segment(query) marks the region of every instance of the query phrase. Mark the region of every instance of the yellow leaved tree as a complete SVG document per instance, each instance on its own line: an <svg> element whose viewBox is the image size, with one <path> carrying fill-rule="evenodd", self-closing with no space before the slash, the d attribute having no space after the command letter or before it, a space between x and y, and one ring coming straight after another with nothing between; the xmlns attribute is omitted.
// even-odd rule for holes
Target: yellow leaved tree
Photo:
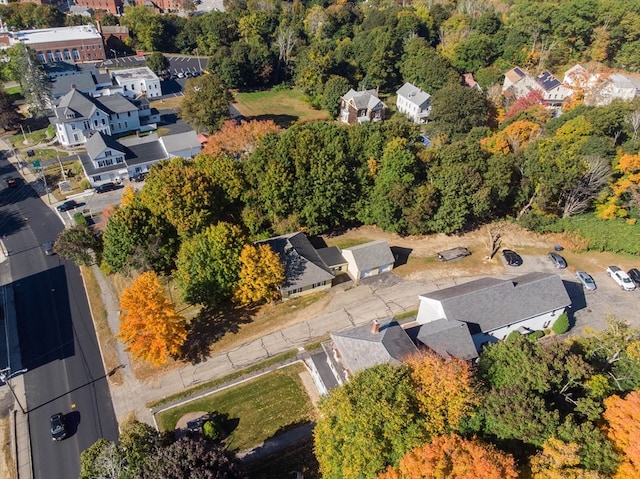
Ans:
<svg viewBox="0 0 640 479"><path fill-rule="evenodd" d="M234 300L241 304L257 303L263 300L270 301L276 299L278 292L278 287L282 285L285 278L284 269L278 254L273 251L270 246L263 244L255 246L250 244L243 247L240 257L241 267L239 280L234 291Z"/></svg>
<svg viewBox="0 0 640 479"><path fill-rule="evenodd" d="M156 366L160 365L166 362L170 356L178 354L186 339L186 323L184 317L178 315L173 304L165 297L163 288L156 273L151 271L142 274L136 278L129 288L125 289L120 298L121 313L120 318L120 329L117 337L123 341L129 351L137 358L143 359Z"/></svg>
<svg viewBox="0 0 640 479"><path fill-rule="evenodd" d="M555 438L551 437L543 444L543 450L531 458L531 470L533 479L605 479L596 471L592 471L586 470L580 466L579 445L573 442L567 443Z"/></svg>

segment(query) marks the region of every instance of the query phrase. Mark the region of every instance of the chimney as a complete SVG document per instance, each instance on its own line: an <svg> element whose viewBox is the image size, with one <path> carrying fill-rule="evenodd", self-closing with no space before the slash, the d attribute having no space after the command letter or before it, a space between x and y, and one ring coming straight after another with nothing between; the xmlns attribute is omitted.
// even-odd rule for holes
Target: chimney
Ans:
<svg viewBox="0 0 640 479"><path fill-rule="evenodd" d="M375 334L378 333L379 333L379 323L377 320L373 320L372 325L372 327L371 332Z"/></svg>

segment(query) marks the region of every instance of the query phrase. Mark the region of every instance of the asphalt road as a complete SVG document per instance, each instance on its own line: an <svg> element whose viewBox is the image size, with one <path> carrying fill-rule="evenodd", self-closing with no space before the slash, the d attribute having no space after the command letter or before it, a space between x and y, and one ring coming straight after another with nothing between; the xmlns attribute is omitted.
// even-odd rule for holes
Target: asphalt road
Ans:
<svg viewBox="0 0 640 479"><path fill-rule="evenodd" d="M17 320L21 366L29 370L24 375L34 474L34 478L63 479L78 477L80 464L80 453L101 437L116 440L118 433L117 424L82 280L78 268L56 255L46 256L41 245L55 238L63 227L56 213L46 206L31 186L22 182L15 188L8 188L3 180L0 186L0 230L9 253L9 259L0 265L1 282L13 288L15 312L10 312ZM59 442L52 441L49 429L49 418L56 411L66 414L69 437ZM12 171L12 176L19 176L4 157L0 162L0 177ZM16 345L10 345L10 349L15 351ZM12 369L18 368L13 360Z"/></svg>

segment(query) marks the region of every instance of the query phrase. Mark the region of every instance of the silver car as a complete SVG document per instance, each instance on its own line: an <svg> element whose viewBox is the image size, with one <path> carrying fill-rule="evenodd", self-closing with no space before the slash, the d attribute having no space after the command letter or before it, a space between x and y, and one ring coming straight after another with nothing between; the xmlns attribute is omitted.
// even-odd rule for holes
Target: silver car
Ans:
<svg viewBox="0 0 640 479"><path fill-rule="evenodd" d="M591 275L590 275L584 271L576 271L576 277L581 284L582 284L585 289L591 291L596 290L596 285Z"/></svg>

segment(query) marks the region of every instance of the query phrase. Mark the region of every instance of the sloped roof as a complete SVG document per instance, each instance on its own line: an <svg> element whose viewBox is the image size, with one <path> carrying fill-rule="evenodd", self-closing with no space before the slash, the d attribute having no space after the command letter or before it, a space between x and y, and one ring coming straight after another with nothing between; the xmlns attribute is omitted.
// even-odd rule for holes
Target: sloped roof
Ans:
<svg viewBox="0 0 640 479"><path fill-rule="evenodd" d="M387 242L385 241L379 240L348 248L346 248L342 251L351 251L354 260L360 271L372 269L379 266L394 263L395 259L393 254Z"/></svg>
<svg viewBox="0 0 640 479"><path fill-rule="evenodd" d="M351 89L341 98L354 105L355 108L359 110L367 109L371 110L384 104L378 99L377 91L373 89L369 90L357 91Z"/></svg>
<svg viewBox="0 0 640 479"><path fill-rule="evenodd" d="M197 149L196 153L200 151L201 147L201 144L198 138L198 134L192 130L189 131L171 135L161 136L160 141L168 153L173 153L183 151L189 149Z"/></svg>
<svg viewBox="0 0 640 479"><path fill-rule="evenodd" d="M285 290L300 288L325 281L331 281L334 277L307 238L305 234L300 232L279 236L256 242L258 244L267 244L271 247L273 251L279 254L285 268L285 282L281 288Z"/></svg>
<svg viewBox="0 0 640 479"><path fill-rule="evenodd" d="M66 95L73 87L82 92L90 92L96 88L96 83L92 74L87 71L83 71L70 75L64 75L58 76L51 81L51 93L54 99Z"/></svg>
<svg viewBox="0 0 640 479"><path fill-rule="evenodd" d="M411 83L407 82L397 91L397 95L407 99L407 100L421 108L423 108L429 105L431 97L431 95L425 92Z"/></svg>
<svg viewBox="0 0 640 479"><path fill-rule="evenodd" d="M336 246L331 247L323 248L315 250L325 264L329 267L337 266L346 264L347 262L342 255L339 248Z"/></svg>
<svg viewBox="0 0 640 479"><path fill-rule="evenodd" d="M88 154L91 159L95 159L97 156L108 148L124 153L127 152L125 148L109 135L105 135L100 132L96 132L88 139L85 145Z"/></svg>
<svg viewBox="0 0 640 479"><path fill-rule="evenodd" d="M421 295L421 297L433 299L440 302L447 319L462 321L471 325L477 325L481 331L486 332L549 312L568 307L571 302L563 283L558 275L540 272L533 272L507 281L494 278L483 278L448 288Z"/></svg>
<svg viewBox="0 0 640 479"><path fill-rule="evenodd" d="M539 84L547 91L554 89L562 83L556 78L551 73L547 71L543 71L536 79Z"/></svg>
<svg viewBox="0 0 640 479"><path fill-rule="evenodd" d="M77 117L76 119L86 119L90 118L96 108L96 105L89 96L77 89L71 89L67 94L62 97L58 103L58 105L55 109L57 118L65 119L69 110L75 113Z"/></svg>
<svg viewBox="0 0 640 479"><path fill-rule="evenodd" d="M453 357L466 360L477 358L478 354L474 344L467 324L460 321L444 319L434 321L423 324L419 328L417 338L420 342L444 358Z"/></svg>
<svg viewBox="0 0 640 479"><path fill-rule="evenodd" d="M378 332L374 332L370 323L353 328L343 332L337 333L331 335L335 347L339 352L343 365L353 374L360 370L368 368L378 364L391 364L396 365L401 363L403 358L417 352L417 348L404 330L395 319L378 320Z"/></svg>
<svg viewBox="0 0 640 479"><path fill-rule="evenodd" d="M511 70L505 73L505 77L509 79L512 83L516 83L517 82L521 79L527 75L518 67L516 67Z"/></svg>
<svg viewBox="0 0 640 479"><path fill-rule="evenodd" d="M122 95L118 93L115 94L102 96L92 99L103 107L102 109L110 113L125 113L129 111L136 111L139 109L134 104Z"/></svg>

